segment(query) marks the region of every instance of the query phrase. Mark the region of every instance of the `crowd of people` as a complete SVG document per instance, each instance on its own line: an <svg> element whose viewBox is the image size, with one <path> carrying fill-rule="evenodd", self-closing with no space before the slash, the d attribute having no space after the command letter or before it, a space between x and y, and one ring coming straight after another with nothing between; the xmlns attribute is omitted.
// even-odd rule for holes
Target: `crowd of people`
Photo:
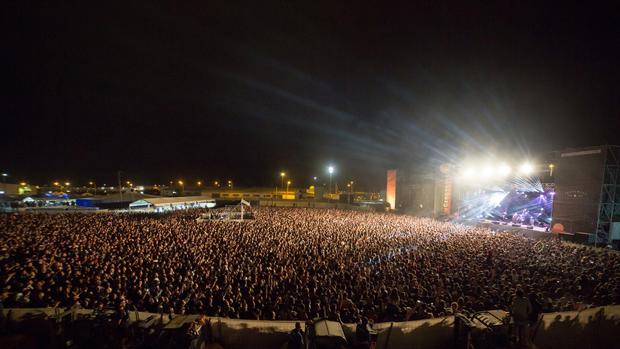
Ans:
<svg viewBox="0 0 620 349"><path fill-rule="evenodd" d="M393 214L323 209L266 207L255 210L255 220L243 222L225 221L196 221L202 211L192 210L163 215L106 213L92 214L0 214L0 298L2 307L67 307L78 305L85 308L147 311L157 313L196 314L247 319L303 320L322 317L349 323L365 318L371 322L407 320L444 316L465 310L510 309L517 288L538 305L541 311L571 310L594 305L618 304L620 300L620 255L614 252L569 244L554 240L538 242L510 233L497 233L481 228Z"/></svg>

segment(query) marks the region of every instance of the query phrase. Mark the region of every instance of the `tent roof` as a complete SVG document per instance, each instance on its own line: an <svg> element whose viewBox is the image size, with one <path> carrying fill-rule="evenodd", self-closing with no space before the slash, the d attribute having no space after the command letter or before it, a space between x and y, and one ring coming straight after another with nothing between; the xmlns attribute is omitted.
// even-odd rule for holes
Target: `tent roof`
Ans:
<svg viewBox="0 0 620 349"><path fill-rule="evenodd" d="M166 197L144 198L134 202L129 206L135 206L149 204L156 206L174 204L190 203L210 201L210 202L215 200L208 196L187 196L183 197Z"/></svg>

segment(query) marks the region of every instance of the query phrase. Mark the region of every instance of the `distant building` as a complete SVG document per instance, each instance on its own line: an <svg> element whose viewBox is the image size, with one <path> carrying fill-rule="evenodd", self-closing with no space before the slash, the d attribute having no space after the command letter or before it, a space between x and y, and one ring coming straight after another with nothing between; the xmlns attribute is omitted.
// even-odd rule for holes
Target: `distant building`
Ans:
<svg viewBox="0 0 620 349"><path fill-rule="evenodd" d="M247 188L236 188L232 189L226 188L210 188L202 191L202 196L209 197L213 199L230 200L238 200L242 199L255 201L263 199L282 199L287 193L280 191L276 191L276 188L256 187L251 187ZM294 193L294 190L289 190L289 193Z"/></svg>
<svg viewBox="0 0 620 349"><path fill-rule="evenodd" d="M0 183L0 195L9 196L22 196L35 195L38 191L37 187L24 183L17 184L7 183Z"/></svg>
<svg viewBox="0 0 620 349"><path fill-rule="evenodd" d="M0 186L0 195L11 196L15 196L19 195L19 185L17 184L3 183Z"/></svg>

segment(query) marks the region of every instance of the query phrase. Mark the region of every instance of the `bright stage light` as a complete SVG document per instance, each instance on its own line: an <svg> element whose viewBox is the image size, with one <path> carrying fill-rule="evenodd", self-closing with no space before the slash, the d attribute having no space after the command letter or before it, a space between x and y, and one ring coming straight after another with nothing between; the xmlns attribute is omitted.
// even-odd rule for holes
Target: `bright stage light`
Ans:
<svg viewBox="0 0 620 349"><path fill-rule="evenodd" d="M487 165L483 167L482 172L482 177L486 178L490 178L494 173L493 168L489 165Z"/></svg>
<svg viewBox="0 0 620 349"><path fill-rule="evenodd" d="M529 163L525 163L521 165L519 169L520 174L529 175L533 172L533 166Z"/></svg>
<svg viewBox="0 0 620 349"><path fill-rule="evenodd" d="M498 169L498 174L503 177L505 177L509 175L511 171L511 168L506 164L504 163L500 165L500 166Z"/></svg>
<svg viewBox="0 0 620 349"><path fill-rule="evenodd" d="M466 179L470 179L474 177L475 172L473 168L471 167L467 167L463 169L461 173L461 178Z"/></svg>

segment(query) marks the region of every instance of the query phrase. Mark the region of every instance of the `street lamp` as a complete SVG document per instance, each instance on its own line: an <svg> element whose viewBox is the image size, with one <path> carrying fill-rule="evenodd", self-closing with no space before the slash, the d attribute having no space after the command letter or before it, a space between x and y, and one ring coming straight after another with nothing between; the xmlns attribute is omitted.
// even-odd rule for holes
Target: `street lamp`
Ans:
<svg viewBox="0 0 620 349"><path fill-rule="evenodd" d="M202 182L201 181L197 181L197 185L200 186L202 185Z"/></svg>
<svg viewBox="0 0 620 349"><path fill-rule="evenodd" d="M284 186L284 178L286 175L286 173L285 172L281 172L280 174L281 178L281 187L283 190Z"/></svg>
<svg viewBox="0 0 620 349"><path fill-rule="evenodd" d="M8 174L7 173L3 173L1 174L3 181L3 194L6 193L7 189L6 188L6 179L8 176Z"/></svg>
<svg viewBox="0 0 620 349"><path fill-rule="evenodd" d="M553 176L553 171L555 166L553 165L555 164L549 164L550 176Z"/></svg>
<svg viewBox="0 0 620 349"><path fill-rule="evenodd" d="M232 180L228 180L228 186L230 189L231 191L233 188L233 184Z"/></svg>
<svg viewBox="0 0 620 349"><path fill-rule="evenodd" d="M286 191L288 195L289 190L289 186L291 183L290 179L289 181L288 179L287 184Z"/></svg>
<svg viewBox="0 0 620 349"><path fill-rule="evenodd" d="M183 196L184 194L184 182L181 180L179 180L178 183L179 184L181 188L180 195Z"/></svg>
<svg viewBox="0 0 620 349"><path fill-rule="evenodd" d="M334 172L334 167L330 165L328 168L329 178L329 192L331 195L332 180L332 176Z"/></svg>
<svg viewBox="0 0 620 349"><path fill-rule="evenodd" d="M214 185L215 187L219 187L219 182L218 181L214 181Z"/></svg>
<svg viewBox="0 0 620 349"><path fill-rule="evenodd" d="M354 182L352 179L347 185L347 186L349 189L349 195L348 199L349 203L350 203L355 200L351 197L354 196L354 190L353 188Z"/></svg>

